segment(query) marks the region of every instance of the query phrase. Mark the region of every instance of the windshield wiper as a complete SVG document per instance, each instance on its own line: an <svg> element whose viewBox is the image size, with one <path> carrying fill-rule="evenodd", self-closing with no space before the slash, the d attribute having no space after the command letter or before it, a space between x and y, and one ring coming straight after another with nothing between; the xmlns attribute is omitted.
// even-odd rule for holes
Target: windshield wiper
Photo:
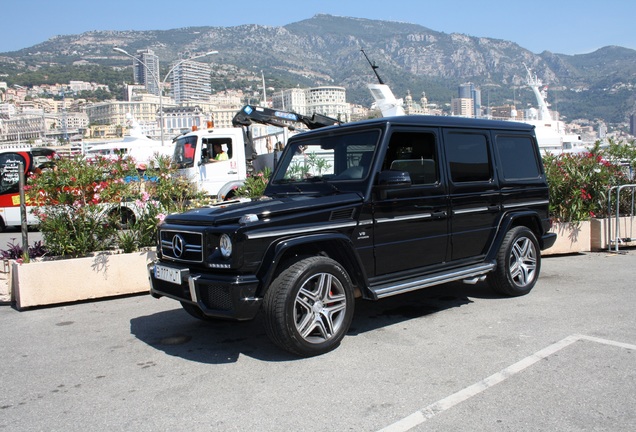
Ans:
<svg viewBox="0 0 636 432"><path fill-rule="evenodd" d="M330 186L335 192L340 193L341 193L340 189L336 187L333 183L329 182L328 180L321 176L316 176L307 179L308 182L316 183L317 182L321 182Z"/></svg>

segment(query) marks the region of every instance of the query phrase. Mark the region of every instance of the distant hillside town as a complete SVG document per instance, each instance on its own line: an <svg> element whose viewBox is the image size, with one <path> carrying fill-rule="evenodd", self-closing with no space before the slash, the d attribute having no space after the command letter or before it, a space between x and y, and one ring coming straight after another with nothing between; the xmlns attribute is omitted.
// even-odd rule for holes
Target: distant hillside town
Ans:
<svg viewBox="0 0 636 432"><path fill-rule="evenodd" d="M90 140L105 140L125 136L132 117L147 137L158 138L162 129L168 139L184 131L211 121L218 127L232 127L231 120L241 107L248 103L308 115L316 113L339 119L342 123L380 116L375 106L364 106L347 102L347 89L341 86L323 85L314 87L281 89L265 88L265 76L262 77L262 90L256 86L249 92L238 89L229 89L214 93L211 83L212 70L209 64L192 60L180 60L174 63L163 81L159 80L159 57L150 49L139 50L134 56L121 49L114 49L132 58L132 83L124 85L123 95L98 102L90 101L77 95L98 91L110 93L110 89L105 84L76 81L51 85L35 85L29 88L0 81L0 144L56 144ZM483 103L481 90L474 83L465 83L458 86L457 96L442 105L429 103L425 92L415 99L408 90L401 100L406 114L419 115L448 115L484 118L499 118L523 121L536 119L536 108L522 109L513 102L497 106ZM566 133L578 135L583 142L592 143L609 137L633 139L636 134L636 115L631 115L630 136L623 131L616 131L608 135L607 127L602 121L576 120L565 125ZM553 119L558 121L558 113L551 112Z"/></svg>

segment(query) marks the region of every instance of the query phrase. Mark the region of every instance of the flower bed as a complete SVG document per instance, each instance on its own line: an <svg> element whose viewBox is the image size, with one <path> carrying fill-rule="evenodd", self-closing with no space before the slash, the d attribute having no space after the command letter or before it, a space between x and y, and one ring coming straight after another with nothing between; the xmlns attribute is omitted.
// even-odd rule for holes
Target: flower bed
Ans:
<svg viewBox="0 0 636 432"><path fill-rule="evenodd" d="M178 176L169 158L157 157L150 169L138 170L133 159L129 158L87 160L79 157L54 160L54 166L29 178L25 190L29 204L39 219L44 247L33 248L12 247L1 253L4 258L11 259L9 277L6 281L10 297L18 309L144 292L149 290L147 265L156 253L143 250L155 244L157 224L161 221L163 214L183 210L198 203L202 196L187 179ZM60 259L41 258L32 259L43 254L64 257Z"/></svg>

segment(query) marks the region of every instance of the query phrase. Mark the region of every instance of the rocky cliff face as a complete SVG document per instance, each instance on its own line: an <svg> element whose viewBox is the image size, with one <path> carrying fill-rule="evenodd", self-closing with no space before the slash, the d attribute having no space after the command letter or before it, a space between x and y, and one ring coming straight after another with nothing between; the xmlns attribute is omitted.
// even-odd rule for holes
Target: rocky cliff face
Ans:
<svg viewBox="0 0 636 432"><path fill-rule="evenodd" d="M235 66L244 75L260 75L261 69L268 76L288 85L339 85L347 87L353 102L367 103L371 100L363 85L376 80L360 51L364 49L380 68L380 74L399 96L409 90L414 94L426 92L430 100L445 104L456 94L458 85L470 81L488 92L491 104L503 103L513 95L524 103L533 101L530 92L521 90L526 74L525 65L534 70L542 81L558 92L559 110L569 117L603 118L609 121L622 121L636 109L633 89L636 84L636 51L618 47L608 47L589 54L569 56L547 52L535 54L510 41L438 32L422 26L412 24L320 15L281 27L250 25L232 27L195 27L163 31L96 31L77 35L59 36L27 49L5 54L5 61L19 61L27 68L50 62L65 63L82 60L105 65L126 64L130 62L112 51L112 46L119 46L132 53L139 49L152 48L164 63L190 52L219 51L211 60L214 64ZM605 97L611 89L615 90L611 99Z"/></svg>

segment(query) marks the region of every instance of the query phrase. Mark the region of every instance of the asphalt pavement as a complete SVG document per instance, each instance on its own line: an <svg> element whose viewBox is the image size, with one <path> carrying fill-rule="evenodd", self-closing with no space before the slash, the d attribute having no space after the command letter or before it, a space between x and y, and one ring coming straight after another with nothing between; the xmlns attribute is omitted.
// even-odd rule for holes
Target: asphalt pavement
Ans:
<svg viewBox="0 0 636 432"><path fill-rule="evenodd" d="M250 322L201 323L184 312L176 301L143 295L18 312L9 306L0 306L0 430L15 431L396 431L619 431L636 430L636 249L623 254L593 253L545 258L539 283L528 296L507 299L494 295L485 283L473 286L456 283L373 302L358 301L352 328L338 349L322 356L301 360L282 352L268 341L260 318Z"/></svg>

